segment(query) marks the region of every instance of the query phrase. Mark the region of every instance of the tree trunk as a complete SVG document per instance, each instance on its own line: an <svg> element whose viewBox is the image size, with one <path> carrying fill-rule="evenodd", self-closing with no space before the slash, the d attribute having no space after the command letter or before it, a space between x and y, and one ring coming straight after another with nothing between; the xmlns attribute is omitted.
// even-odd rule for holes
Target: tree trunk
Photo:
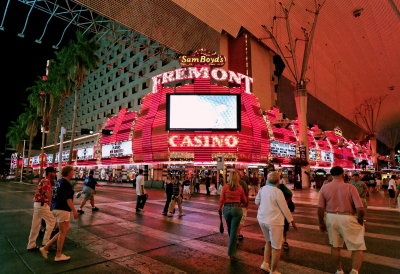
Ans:
<svg viewBox="0 0 400 274"><path fill-rule="evenodd" d="M306 149L306 161L309 162L309 148L307 130L308 130L307 125L307 94L306 87L297 85L295 92L295 99L296 107L298 118L299 136L299 140L300 146L304 146ZM309 188L310 186L310 180L309 176L310 172L310 168L308 164L308 166L301 166L301 179L302 187Z"/></svg>
<svg viewBox="0 0 400 274"><path fill-rule="evenodd" d="M54 133L55 134L54 137L53 154L52 165L54 168L55 164L55 159L57 152L57 143L59 139L59 137L61 126L61 122L63 106L65 98L65 95L62 95L59 104L58 109L58 113L56 129Z"/></svg>
<svg viewBox="0 0 400 274"><path fill-rule="evenodd" d="M71 138L70 151L69 155L69 159L68 163L70 166L72 162L73 150L74 146L75 132L77 120L78 105L79 101L80 84L79 82L76 86L75 95L75 101L73 119L72 129Z"/></svg>
<svg viewBox="0 0 400 274"><path fill-rule="evenodd" d="M39 180L43 177L43 173L44 157L44 152L45 138L45 134L47 122L47 112L46 114L47 108L47 96L45 96L44 107L43 113L42 128L42 141L40 159L40 167L39 176Z"/></svg>
<svg viewBox="0 0 400 274"><path fill-rule="evenodd" d="M30 164L31 152L33 140L35 136L34 136L32 132L31 133L29 139L29 145L27 159L28 157L28 163L27 165L29 168Z"/></svg>

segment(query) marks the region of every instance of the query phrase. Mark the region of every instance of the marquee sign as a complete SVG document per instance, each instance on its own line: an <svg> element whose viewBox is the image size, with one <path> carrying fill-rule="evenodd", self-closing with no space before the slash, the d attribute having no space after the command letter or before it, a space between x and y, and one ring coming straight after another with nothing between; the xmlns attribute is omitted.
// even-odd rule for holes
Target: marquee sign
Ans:
<svg viewBox="0 0 400 274"><path fill-rule="evenodd" d="M169 145L172 147L231 147L229 148L237 147L239 141L238 137L234 136L222 136L214 135L210 136L208 135L200 136L196 136L192 137L188 135L185 136L173 135L169 137Z"/></svg>
<svg viewBox="0 0 400 274"><path fill-rule="evenodd" d="M111 144L107 144L102 146L102 158L119 157L129 156L132 155L132 142L130 141L126 141L124 142L120 142Z"/></svg>
<svg viewBox="0 0 400 274"><path fill-rule="evenodd" d="M87 147L89 148L78 149L77 152L77 160L89 160L94 158L94 148L92 147Z"/></svg>
<svg viewBox="0 0 400 274"><path fill-rule="evenodd" d="M321 151L321 161L326 162L328 162L333 163L334 161L334 156L332 152L325 151Z"/></svg>
<svg viewBox="0 0 400 274"><path fill-rule="evenodd" d="M291 158L296 157L296 147L294 144L290 144L271 140L270 145L270 150L272 155L279 157L287 158Z"/></svg>
<svg viewBox="0 0 400 274"><path fill-rule="evenodd" d="M67 151L63 151L62 154L62 162L67 162L69 159L69 150ZM57 163L59 162L59 153L56 154L55 163ZM53 158L51 157L50 157L51 159Z"/></svg>
<svg viewBox="0 0 400 274"><path fill-rule="evenodd" d="M220 82L223 81L226 81L240 85L244 79L245 92L251 94L251 85L253 82L253 78L250 77L243 74L225 70L220 68L216 68L212 69L209 67L189 67L185 68L181 68L163 73L152 77L152 93L158 93L158 86L176 81L180 81L188 79L213 79Z"/></svg>

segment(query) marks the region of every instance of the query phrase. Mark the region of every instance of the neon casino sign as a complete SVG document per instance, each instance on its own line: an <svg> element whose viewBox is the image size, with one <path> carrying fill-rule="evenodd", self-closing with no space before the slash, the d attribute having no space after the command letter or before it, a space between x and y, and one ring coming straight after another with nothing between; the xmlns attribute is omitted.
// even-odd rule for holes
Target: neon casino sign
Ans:
<svg viewBox="0 0 400 274"><path fill-rule="evenodd" d="M187 135L182 138L181 136L177 135L173 135L169 137L169 145L172 147L226 147L233 148L238 146L239 140L236 136L195 136L192 138L191 136Z"/></svg>
<svg viewBox="0 0 400 274"><path fill-rule="evenodd" d="M253 82L253 78L250 77L243 74L225 70L220 68L212 68L204 66L206 67L193 67L181 68L166 72L152 77L152 82L153 86L152 90L153 94L158 92L157 87L159 85L170 83L176 81L180 81L190 79L209 79L211 78L217 81L223 82L226 81L240 85L244 79L245 92L251 94L251 85Z"/></svg>

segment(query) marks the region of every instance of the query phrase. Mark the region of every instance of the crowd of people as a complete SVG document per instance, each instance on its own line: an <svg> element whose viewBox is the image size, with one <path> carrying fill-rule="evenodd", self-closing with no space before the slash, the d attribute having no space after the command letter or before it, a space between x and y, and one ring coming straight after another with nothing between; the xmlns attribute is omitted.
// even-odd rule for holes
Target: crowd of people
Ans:
<svg viewBox="0 0 400 274"><path fill-rule="evenodd" d="M281 273L277 270L282 249L289 250L289 245L286 239L286 234L291 224L296 231L298 229L291 213L295 210L295 205L292 199L293 193L286 185L286 181L278 171L270 172L265 180L259 181L256 173L249 176L242 171L235 170L228 175L225 185L224 180L220 179L221 188L218 209L219 214L224 217L229 235L228 248L228 256L234 261L238 260L237 253L238 241L243 240L242 228L245 223L251 196L254 197L254 203L258 206L257 219L266 242L264 248L264 258L260 266L262 270L275 274ZM323 185L319 193L318 210L318 217L320 231L327 232L338 274L344 274L341 259L341 250L345 242L348 250L352 251L352 274L357 274L362 265L363 253L366 249L364 238L364 218L367 207L367 196L369 189L363 177L356 173L350 178L346 178L344 171L341 167L336 166L331 169L328 179ZM93 177L93 171L86 177L82 191L75 195L71 181L74 175L73 167L67 166L61 170L62 178L55 182L56 170L52 167L45 168L45 177L39 182L34 195L34 209L30 234L27 247L29 251L39 249L43 257L47 259L50 247L57 244L54 261L63 261L70 260L70 256L64 255L63 250L64 242L70 228L69 222L72 214L75 220L79 214L84 214L83 208L89 200L93 211L99 211L94 202L95 190L98 183ZM201 176L192 174L184 177L168 175L165 184L166 201L162 214L171 218L175 213L175 207L178 206L178 216L183 217L183 200L190 200L193 194L200 191ZM143 214L148 195L145 188L143 170L139 170L136 180L136 214ZM388 183L388 191L391 205L399 199L400 187L394 174ZM44 220L46 226L41 248L36 243L42 220ZM208 196L210 185L215 183L212 175L205 174L204 179ZM73 198L85 195L78 209L74 207ZM58 230L52 238L54 231L55 225Z"/></svg>

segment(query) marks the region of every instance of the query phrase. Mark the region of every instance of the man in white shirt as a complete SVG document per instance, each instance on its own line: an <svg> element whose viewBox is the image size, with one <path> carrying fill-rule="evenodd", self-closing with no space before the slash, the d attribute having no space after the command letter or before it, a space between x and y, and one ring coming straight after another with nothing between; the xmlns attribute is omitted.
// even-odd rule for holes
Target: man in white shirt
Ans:
<svg viewBox="0 0 400 274"><path fill-rule="evenodd" d="M392 201L393 199L395 205L396 201L395 196L396 186L397 188L396 181L396 175L392 175L390 180L388 184L389 202L389 207L393 206L392 205Z"/></svg>
<svg viewBox="0 0 400 274"><path fill-rule="evenodd" d="M297 228L289 209L287 203L281 190L277 188L279 181L279 172L273 172L268 174L267 183L258 193L255 202L259 207L258 209L257 218L264 235L266 241L264 253L264 260L260 268L273 274L281 274L276 269L280 259L281 249L283 241L284 219L286 218L289 223L292 223L293 227L297 230Z"/></svg>
<svg viewBox="0 0 400 274"><path fill-rule="evenodd" d="M148 196L147 195L144 186L144 180L143 171L141 168L139 171L139 174L136 178L136 192L137 196L136 213L141 214L139 213L143 213L143 209L146 202Z"/></svg>

